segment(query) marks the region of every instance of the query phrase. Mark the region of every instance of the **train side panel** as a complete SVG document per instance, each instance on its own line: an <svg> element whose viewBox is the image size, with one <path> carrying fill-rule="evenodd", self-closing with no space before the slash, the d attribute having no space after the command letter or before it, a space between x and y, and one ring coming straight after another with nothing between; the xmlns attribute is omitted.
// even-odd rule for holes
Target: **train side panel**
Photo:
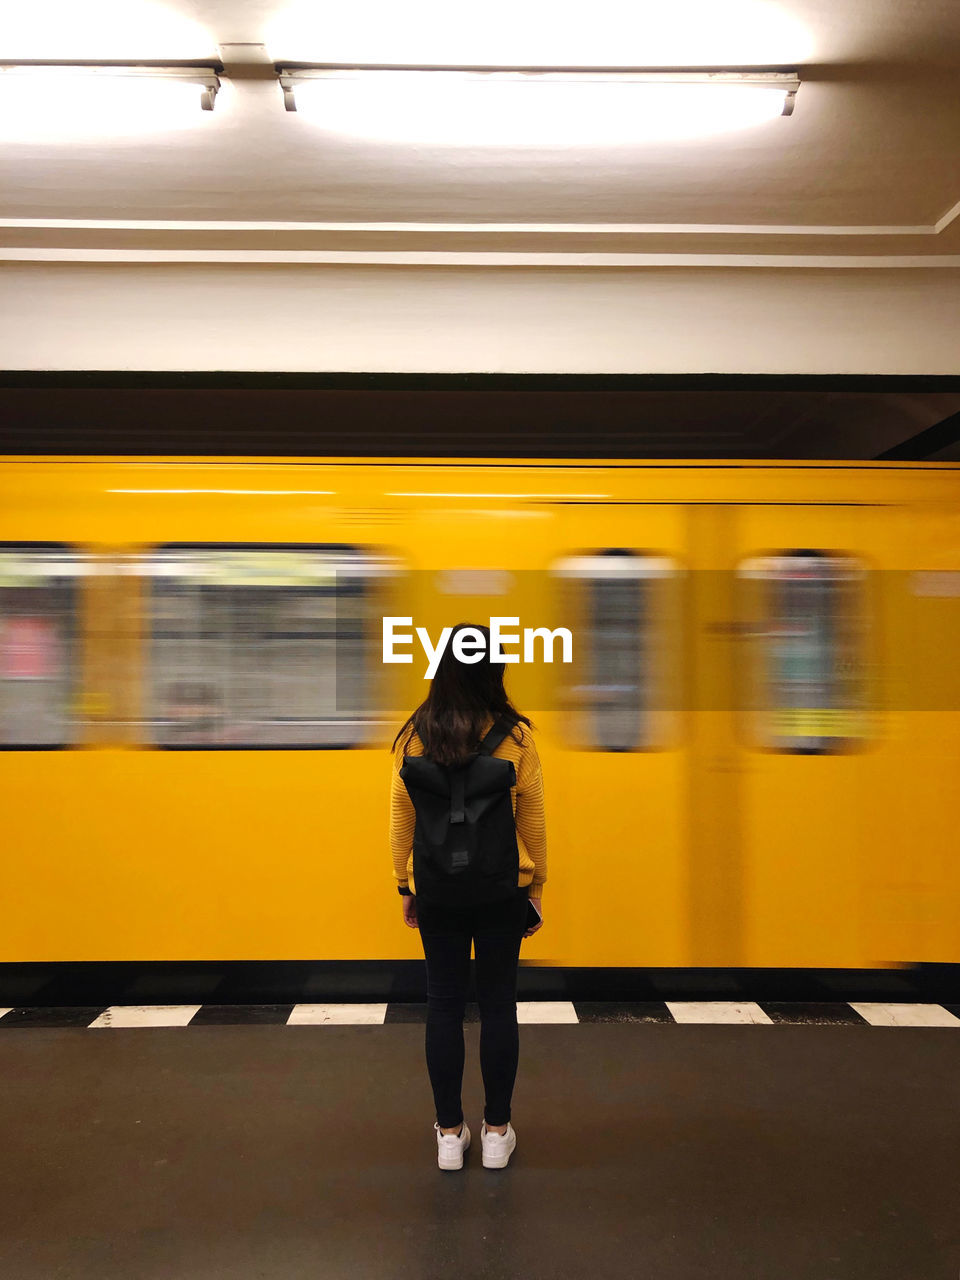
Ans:
<svg viewBox="0 0 960 1280"><path fill-rule="evenodd" d="M419 939L401 924L386 838L391 731L424 687L408 669L375 673L382 717L349 749L166 749L145 744L143 729L148 662L139 564L162 544L359 547L393 561L398 593L433 632L451 609L477 617L540 600L555 619L554 573L566 564L597 661L572 681L560 670L510 672L510 683L537 723L548 800L549 878L544 904L550 927L524 944L526 960L563 965L873 966L918 961L960 962L954 799L960 744L955 655L960 603L960 467L486 464L0 459L0 543L60 543L80 549L99 567L81 585L78 711L84 740L60 749L0 751L6 924L0 961L419 958ZM772 718L757 702L751 653L774 654L783 688L814 689L805 654L781 618L754 615L737 572L757 562L764 592L771 553L812 549L870 568L867 731L856 740L853 701L842 715L813 701ZM671 682L644 692L603 675L604 632L623 626L623 593L603 586L608 568L645 602L627 624L651 626L648 648ZM507 573L451 587L451 570ZM793 568L780 560L776 588L789 603ZM852 737L842 750L830 745L841 730ZM762 742L758 726L787 736Z"/></svg>

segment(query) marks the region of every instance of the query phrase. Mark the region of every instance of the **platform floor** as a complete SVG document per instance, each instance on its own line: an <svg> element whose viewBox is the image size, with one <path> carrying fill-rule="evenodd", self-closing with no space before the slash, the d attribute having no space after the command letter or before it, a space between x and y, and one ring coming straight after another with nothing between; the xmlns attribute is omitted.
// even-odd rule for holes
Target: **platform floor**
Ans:
<svg viewBox="0 0 960 1280"><path fill-rule="evenodd" d="M0 1036L0 1274L7 1280L469 1280L910 1280L957 1280L960 1268L957 1156L960 1146L960 1030L935 1026L698 1024L647 1020L523 1026L513 1117L519 1145L508 1170L487 1172L480 1164L478 1026L468 1022L464 1104L475 1139L462 1172L438 1171L421 1025L216 1025L89 1028L25 1026Z"/></svg>

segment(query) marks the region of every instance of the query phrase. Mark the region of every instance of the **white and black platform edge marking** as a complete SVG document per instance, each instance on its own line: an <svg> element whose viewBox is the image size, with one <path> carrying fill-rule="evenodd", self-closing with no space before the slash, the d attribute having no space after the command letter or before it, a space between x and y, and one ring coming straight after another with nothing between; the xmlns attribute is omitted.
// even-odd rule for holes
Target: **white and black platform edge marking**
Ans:
<svg viewBox="0 0 960 1280"><path fill-rule="evenodd" d="M656 1001L546 1001L517 1001L518 1024L526 1025L563 1025L597 1023L667 1023L673 1025L829 1025L892 1027L960 1028L960 1005L947 1006L931 1002L895 1003L886 1002ZM328 1002L286 1004L200 1005L22 1006L0 1008L0 1030L20 1028L120 1028L250 1025L325 1026L364 1026L406 1023L424 1024L427 1016L427 1003L346 1003ZM475 1023L480 1020L476 1003L467 1003L465 1021Z"/></svg>
<svg viewBox="0 0 960 1280"><path fill-rule="evenodd" d="M565 1000L555 1001L517 1001L517 1016L518 1024L547 1024L554 1023L577 1024L579 1020L574 1004Z"/></svg>
<svg viewBox="0 0 960 1280"><path fill-rule="evenodd" d="M769 1024L773 1021L756 1002L748 1001L667 1001L667 1006L676 1022L683 1024Z"/></svg>
<svg viewBox="0 0 960 1280"><path fill-rule="evenodd" d="M201 1007L200 1005L114 1005L108 1007L89 1024L89 1028L183 1027L188 1026Z"/></svg>
<svg viewBox="0 0 960 1280"><path fill-rule="evenodd" d="M674 1019L665 1001L573 1001L580 1023L673 1023Z"/></svg>
<svg viewBox="0 0 960 1280"><path fill-rule="evenodd" d="M960 1018L941 1005L932 1003L907 1003L851 1002L851 1007L872 1026L923 1027L960 1027Z"/></svg>
<svg viewBox="0 0 960 1280"><path fill-rule="evenodd" d="M104 1011L105 1005L95 1006L19 1006L0 1012L0 1030L18 1028L88 1028Z"/></svg>
<svg viewBox="0 0 960 1280"><path fill-rule="evenodd" d="M204 1004L191 1022L190 1026L254 1026L283 1025L287 1024L294 1006L292 1002L281 1004Z"/></svg>
<svg viewBox="0 0 960 1280"><path fill-rule="evenodd" d="M866 1025L865 1020L850 1004L838 1001L810 1002L796 1002L760 1001L760 1005L773 1023L785 1025Z"/></svg>
<svg viewBox="0 0 960 1280"><path fill-rule="evenodd" d="M287 1021L287 1026L322 1025L383 1025L387 1010L387 1003L299 1003L294 1005Z"/></svg>

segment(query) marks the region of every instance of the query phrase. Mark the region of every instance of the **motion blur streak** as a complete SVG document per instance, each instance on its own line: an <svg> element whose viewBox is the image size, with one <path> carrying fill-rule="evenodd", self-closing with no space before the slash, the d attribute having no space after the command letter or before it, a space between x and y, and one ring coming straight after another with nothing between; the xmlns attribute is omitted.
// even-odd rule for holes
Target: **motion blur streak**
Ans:
<svg viewBox="0 0 960 1280"><path fill-rule="evenodd" d="M416 958L415 941L397 929L385 832L389 745L400 722L424 695L421 667L382 663L382 618L409 615L433 637L454 623L516 616L521 628L570 628L574 662L513 664L506 675L512 698L534 721L547 792L553 926L547 938L531 939L529 960L567 965L872 967L899 963L960 961L954 792L960 753L960 472L948 465L755 464L720 468L694 463L590 467L596 492L576 493L576 464L370 462L72 460L0 459L0 777L6 918L0 960ZM349 916L317 910L325 895L351 893L364 908ZM610 928L604 885L616 886L617 928ZM364 855L348 865L337 854L347 840Z"/></svg>

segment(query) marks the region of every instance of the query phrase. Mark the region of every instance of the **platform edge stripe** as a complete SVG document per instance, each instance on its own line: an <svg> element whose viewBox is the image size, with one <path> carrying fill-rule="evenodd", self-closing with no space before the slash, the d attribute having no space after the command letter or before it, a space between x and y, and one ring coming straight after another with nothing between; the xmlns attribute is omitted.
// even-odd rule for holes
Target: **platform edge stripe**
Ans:
<svg viewBox="0 0 960 1280"><path fill-rule="evenodd" d="M128 1028L188 1026L203 1005L199 1004L182 1005L164 1004L151 1005L137 1004L135 1005L112 1005L107 1007L92 1021L87 1025L89 1029L115 1028L120 1029Z"/></svg>
<svg viewBox="0 0 960 1280"><path fill-rule="evenodd" d="M676 1023L690 1025L698 1024L751 1025L774 1025L773 1021L757 1002L749 1001L665 1001L668 1008Z"/></svg>
<svg viewBox="0 0 960 1280"><path fill-rule="evenodd" d="M673 1020L663 1000L627 1000L599 1001L574 999L572 1003L581 1023L606 1022L631 1023L672 1022Z"/></svg>
<svg viewBox="0 0 960 1280"><path fill-rule="evenodd" d="M572 1001L561 1000L559 1001L517 1001L517 1024L578 1024L580 1020Z"/></svg>
<svg viewBox="0 0 960 1280"><path fill-rule="evenodd" d="M848 1002L840 1000L804 1001L780 1001L762 1000L758 1002L763 1010L769 1015L773 1023L779 1025L865 1025L864 1020ZM806 1007L811 1004L818 1008L822 1008L826 1013L795 1011L791 1006L795 1004ZM848 1021L846 1016L830 1020L827 1012L835 1010L850 1016Z"/></svg>
<svg viewBox="0 0 960 1280"><path fill-rule="evenodd" d="M385 1021L388 1003L327 1003L298 1003L294 1005L284 1025L382 1025Z"/></svg>
<svg viewBox="0 0 960 1280"><path fill-rule="evenodd" d="M922 1027L934 1027L949 1028L960 1027L960 1018L938 1003L848 1002L851 1008L873 1026Z"/></svg>
<svg viewBox="0 0 960 1280"><path fill-rule="evenodd" d="M778 1009L776 1017L770 1011L768 1006L790 1003L789 1002L759 1001L758 1003L763 1011L770 1019L771 1023L785 1025L802 1025L817 1024L818 1020L815 1014L791 1011L787 1017ZM841 1002L835 1002L844 1007Z"/></svg>

